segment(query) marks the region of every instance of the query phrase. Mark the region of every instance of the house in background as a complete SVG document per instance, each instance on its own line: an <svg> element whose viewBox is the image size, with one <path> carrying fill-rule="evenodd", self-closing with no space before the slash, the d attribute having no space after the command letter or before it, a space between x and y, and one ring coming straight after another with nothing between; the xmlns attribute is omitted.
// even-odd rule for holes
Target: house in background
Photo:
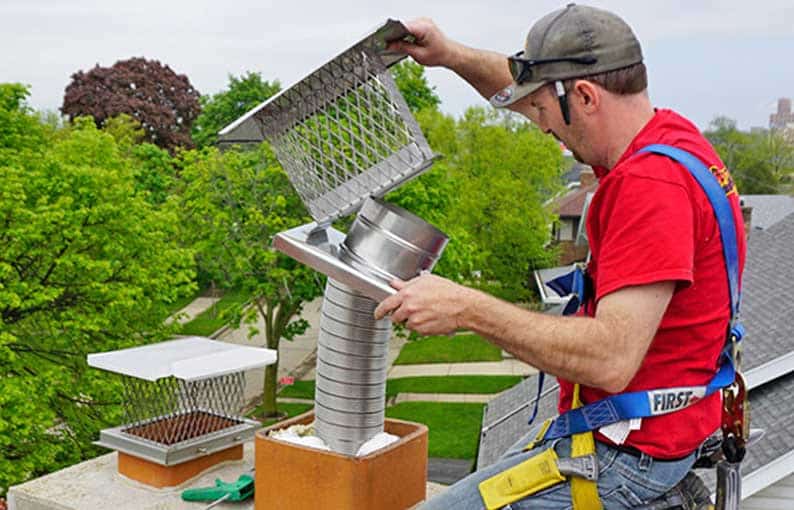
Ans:
<svg viewBox="0 0 794 510"><path fill-rule="evenodd" d="M584 228L583 215L590 198L596 189L598 185L595 175L590 167L585 165L575 165L573 169L566 174L569 178L579 179L568 184L569 192L554 200L551 206L559 218L552 226L552 243L559 247L560 254L559 264L568 265L574 262L585 260L588 252L588 247L581 239Z"/></svg>
<svg viewBox="0 0 794 510"><path fill-rule="evenodd" d="M589 253L584 219L591 199L598 185L595 175L589 165L575 164L563 177L568 189L567 193L554 199L550 205L559 218L551 226L551 244L559 249L559 266L534 270L533 275L545 311L552 314L561 313L569 298L558 296L546 283L571 271L571 264L585 261Z"/></svg>

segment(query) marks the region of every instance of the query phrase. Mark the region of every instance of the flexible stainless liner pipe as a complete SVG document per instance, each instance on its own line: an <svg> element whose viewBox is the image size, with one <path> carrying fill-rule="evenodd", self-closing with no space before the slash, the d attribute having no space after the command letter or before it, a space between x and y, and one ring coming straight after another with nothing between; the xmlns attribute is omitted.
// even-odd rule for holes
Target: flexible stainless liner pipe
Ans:
<svg viewBox="0 0 794 510"><path fill-rule="evenodd" d="M330 277L327 284L322 308L318 344L315 399L316 433L336 452L354 455L362 444L383 430L385 411L385 393L388 347L392 324L388 317L376 322L373 313L378 303ZM374 199L367 199L340 248L339 258L359 270L389 280L396 278L406 280L431 269L440 256L447 242L447 236L427 222L396 206Z"/></svg>

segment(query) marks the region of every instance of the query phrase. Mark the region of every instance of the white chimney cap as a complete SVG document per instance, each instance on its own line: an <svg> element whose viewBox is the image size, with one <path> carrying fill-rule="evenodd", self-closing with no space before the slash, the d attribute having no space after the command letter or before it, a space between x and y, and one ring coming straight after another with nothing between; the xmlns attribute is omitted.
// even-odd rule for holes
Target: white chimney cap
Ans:
<svg viewBox="0 0 794 510"><path fill-rule="evenodd" d="M277 359L277 351L269 349L244 346L197 337L190 337L143 346L102 353L88 354L87 359L89 366L141 379L152 381L171 376L187 381L191 381L225 375L231 373L263 367L275 363Z"/></svg>

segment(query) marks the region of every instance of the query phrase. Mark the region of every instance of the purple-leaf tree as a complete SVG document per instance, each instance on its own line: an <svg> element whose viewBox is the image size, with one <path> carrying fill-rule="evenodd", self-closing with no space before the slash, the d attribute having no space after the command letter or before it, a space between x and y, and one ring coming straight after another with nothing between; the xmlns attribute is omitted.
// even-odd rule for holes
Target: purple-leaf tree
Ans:
<svg viewBox="0 0 794 510"><path fill-rule="evenodd" d="M147 140L163 148L171 150L177 147L193 147L190 135L193 122L200 112L199 93L191 84L187 76L175 73L168 65L162 65L159 61L140 58L117 61L112 67L96 66L87 72L79 71L72 75L72 80L66 88L61 112L71 120L79 116L92 116L99 128L107 119L123 113L130 115L139 122L145 131Z"/></svg>

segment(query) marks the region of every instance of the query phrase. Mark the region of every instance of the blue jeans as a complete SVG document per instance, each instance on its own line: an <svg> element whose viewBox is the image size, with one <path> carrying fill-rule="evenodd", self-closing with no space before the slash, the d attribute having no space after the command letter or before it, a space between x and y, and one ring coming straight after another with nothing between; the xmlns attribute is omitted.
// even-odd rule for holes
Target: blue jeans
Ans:
<svg viewBox="0 0 794 510"><path fill-rule="evenodd" d="M644 454L638 457L596 442L596 452L599 465L598 490L605 510L634 508L659 497L680 481L692 467L696 459L695 452L682 459L673 461L660 461ZM478 490L479 483L507 469L552 446L560 457L570 456L570 437L547 442L526 453L520 450L536 436L533 431L518 442L497 462L464 478L421 506L420 510L469 510L486 508ZM503 507L508 510L542 509L572 509L570 485L566 481Z"/></svg>

